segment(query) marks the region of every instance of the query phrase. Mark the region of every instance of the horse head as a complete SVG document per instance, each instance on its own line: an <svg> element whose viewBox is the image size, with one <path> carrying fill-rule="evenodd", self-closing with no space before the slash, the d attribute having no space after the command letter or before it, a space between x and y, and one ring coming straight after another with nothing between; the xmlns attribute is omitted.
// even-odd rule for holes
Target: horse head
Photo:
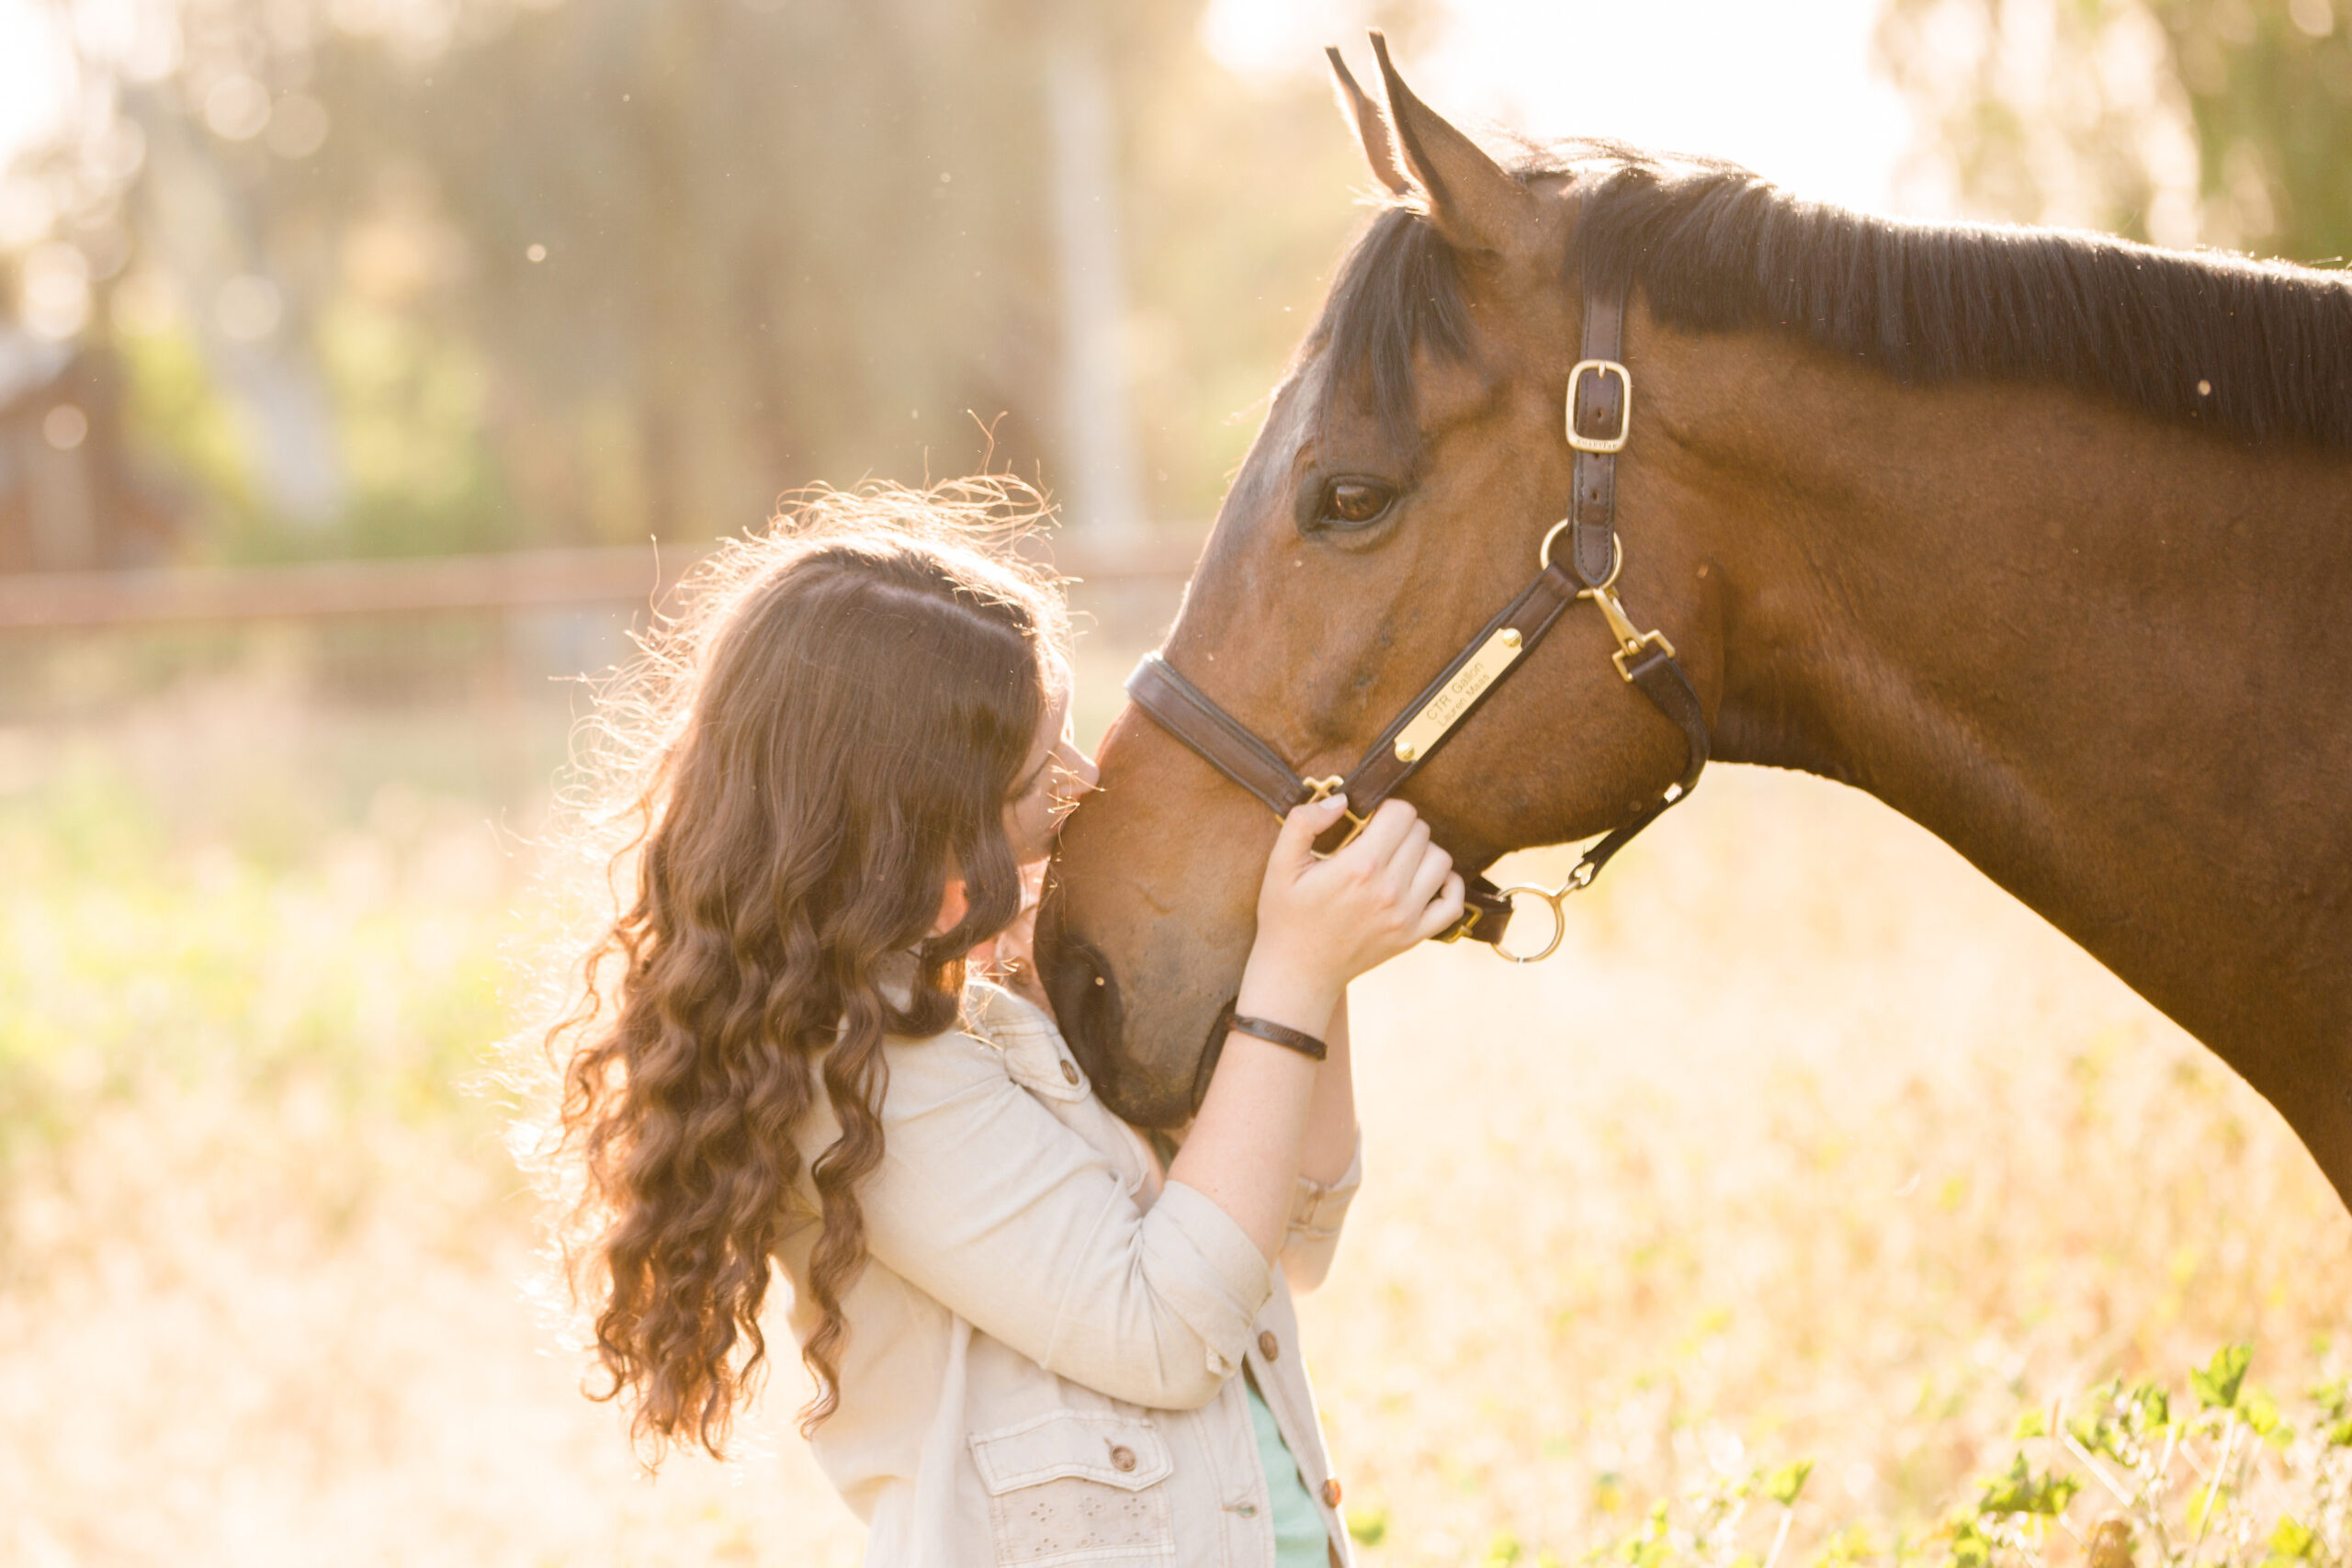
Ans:
<svg viewBox="0 0 2352 1568"><path fill-rule="evenodd" d="M1402 81L1375 33L1385 115L1331 54L1343 101L1386 198L1350 247L1315 326L1299 347L1221 509L1163 652L1170 666L1306 777L1343 774L1539 570L1555 525L1568 514L1574 469L1562 412L1582 338L1577 216L1585 183L1623 164L1619 151L1599 145L1498 159L1420 101ZM1131 705L1102 745L1100 791L1068 822L1040 928L1039 961L1067 1034L1113 1109L1142 1125L1180 1124L1195 1108L1209 1049L1252 942L1256 892L1277 821L1264 806ZM1620 676L1610 625L1590 611L1564 615L1401 789L1467 874L1518 848L1566 841L1621 826L1651 808L1686 767L1686 736ZM1694 502L1629 464L1617 504L1630 529L1614 588L1624 606L1668 634L1707 704L1721 643L1707 558L1674 522ZM1648 398L1634 419L1631 454L1673 435Z"/></svg>

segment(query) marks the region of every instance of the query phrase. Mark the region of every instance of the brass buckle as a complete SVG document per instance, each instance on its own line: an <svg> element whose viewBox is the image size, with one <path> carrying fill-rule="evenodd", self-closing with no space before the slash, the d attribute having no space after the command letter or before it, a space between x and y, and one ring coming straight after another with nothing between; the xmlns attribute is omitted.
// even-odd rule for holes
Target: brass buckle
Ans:
<svg viewBox="0 0 2352 1568"><path fill-rule="evenodd" d="M1589 358L1574 365L1569 375L1565 407L1566 437L1569 445L1577 450L1595 454L1614 454L1626 446L1630 429L1633 393L1629 369L1618 361ZM1588 372L1615 376L1620 379L1623 390L1619 426L1613 436L1600 438L1586 437L1577 429L1576 413L1578 389L1583 376Z"/></svg>
<svg viewBox="0 0 2352 1568"><path fill-rule="evenodd" d="M1435 940L1447 944L1457 942L1473 932L1486 911L1478 907L1467 907L1461 919L1448 931L1439 934Z"/></svg>
<svg viewBox="0 0 2352 1568"><path fill-rule="evenodd" d="M1361 817L1343 805L1343 816L1351 825L1345 836L1329 851L1318 851L1310 846L1310 854L1317 860L1324 860L1344 849L1359 836L1368 823L1369 817ZM1301 804L1314 804L1340 792L1346 782L1341 775L1329 775L1322 778L1303 780L1310 791L1307 800Z"/></svg>

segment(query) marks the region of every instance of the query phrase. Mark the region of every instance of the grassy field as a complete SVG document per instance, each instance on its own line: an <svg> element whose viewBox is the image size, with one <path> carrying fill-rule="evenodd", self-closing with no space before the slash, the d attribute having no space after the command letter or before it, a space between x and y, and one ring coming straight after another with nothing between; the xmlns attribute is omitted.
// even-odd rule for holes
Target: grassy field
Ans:
<svg viewBox="0 0 2352 1568"><path fill-rule="evenodd" d="M1578 905L1561 956L1521 971L1474 952L1428 949L1372 977L1358 997L1369 1181L1330 1283L1306 1303L1306 1342L1367 1562L1377 1565L1762 1560L1783 1511L1758 1495L1735 1529L1703 1529L1755 1472L1813 1460L1779 1563L1941 1562L1970 1547L1937 1528L2022 1449L2037 1469L2071 1460L2019 1420L2110 1377L2187 1380L2224 1342L2252 1345L2246 1421L2267 1393L2290 1413L2204 1545L2201 1561L2342 1562L2342 1495L2312 1491L2327 1461L2303 1391L2352 1363L2352 1222L2269 1108L2095 964L1927 837L1865 799L1815 782L1724 769ZM220 678L85 723L0 730L0 1562L30 1564L848 1564L859 1534L789 1431L798 1385L781 1375L738 1463L676 1461L650 1482L529 1301L534 1226L480 1070L506 1021L501 954L531 938L532 794L499 795L497 778L540 775L563 726L559 707L346 712L286 679ZM2100 1504L2094 1489L2060 1522L1994 1536L1996 1557L2070 1561ZM1132 645L1085 660L1098 726ZM2314 1543L2277 1545L2272 1515L2318 1503ZM2181 1461L2218 1462L2218 1410Z"/></svg>

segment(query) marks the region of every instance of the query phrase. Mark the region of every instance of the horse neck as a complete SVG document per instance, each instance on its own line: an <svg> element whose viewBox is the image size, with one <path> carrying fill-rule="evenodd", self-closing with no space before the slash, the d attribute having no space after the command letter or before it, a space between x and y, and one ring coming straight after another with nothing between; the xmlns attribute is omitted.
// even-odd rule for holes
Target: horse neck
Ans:
<svg viewBox="0 0 2352 1568"><path fill-rule="evenodd" d="M1725 570L1722 756L1816 772L1860 786L1939 835L2227 1058L2285 1110L2352 1201L2352 994L2342 955L2352 949L2352 820L2332 795L2352 762L2352 640L2341 619L2352 570L2352 458L2304 449L2263 452L2069 391L1988 382L1910 389L1774 334L1702 339L1657 331L1663 475L1702 497L1704 548Z"/></svg>

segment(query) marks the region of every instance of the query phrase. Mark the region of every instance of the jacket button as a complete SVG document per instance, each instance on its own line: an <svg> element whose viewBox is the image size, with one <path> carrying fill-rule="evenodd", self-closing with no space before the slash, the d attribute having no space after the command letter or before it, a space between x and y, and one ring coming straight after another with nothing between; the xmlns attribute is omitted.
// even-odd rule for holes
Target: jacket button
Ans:
<svg viewBox="0 0 2352 1568"><path fill-rule="evenodd" d="M1342 1491L1340 1483L1337 1478L1327 1478L1321 1488L1321 1497L1325 1506L1336 1508L1340 1503Z"/></svg>
<svg viewBox="0 0 2352 1568"><path fill-rule="evenodd" d="M1067 1082L1075 1085L1080 1081L1080 1073L1075 1065L1066 1059L1060 1063L1061 1073Z"/></svg>
<svg viewBox="0 0 2352 1568"><path fill-rule="evenodd" d="M1123 1445L1114 1445L1110 1450L1110 1460L1114 1470L1123 1472L1132 1472L1136 1465L1136 1456L1131 1449Z"/></svg>
<svg viewBox="0 0 2352 1568"><path fill-rule="evenodd" d="M1270 1362L1277 1359L1279 1352L1278 1340L1272 1331L1261 1331L1258 1338L1257 1345L1262 1358Z"/></svg>

